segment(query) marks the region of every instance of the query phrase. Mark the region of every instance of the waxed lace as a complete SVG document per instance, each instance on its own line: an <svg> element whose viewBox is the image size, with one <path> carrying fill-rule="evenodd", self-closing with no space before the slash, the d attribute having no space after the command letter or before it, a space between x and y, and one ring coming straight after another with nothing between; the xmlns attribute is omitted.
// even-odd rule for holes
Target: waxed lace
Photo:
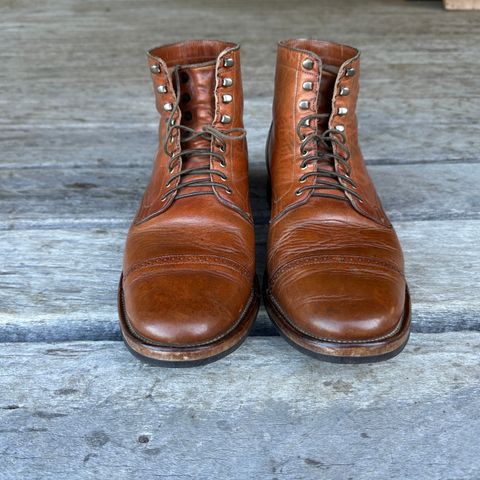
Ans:
<svg viewBox="0 0 480 480"><path fill-rule="evenodd" d="M173 118L177 109L179 109L180 95L178 66L173 72L176 82L176 101L168 121L168 128L164 145L164 151L170 158L168 165L169 172L172 173L177 163L190 156L202 156L217 159L222 168L226 168L226 161L224 155L226 148L226 140L243 140L247 134L243 128L236 128L220 130L210 125L204 125L199 131L184 125L176 124ZM224 189L229 194L233 193L231 188L224 183L219 183L216 179L227 181L227 174L217 169L213 168L209 165L181 170L170 177L166 185L167 189L174 180L199 174L203 177L188 181L180 182L174 187L166 191L162 198L162 202L170 195L187 187L215 187ZM210 147L189 148L185 150L182 146L180 151L174 154L169 151L168 146L174 139L176 132L180 135L180 145L198 139L205 139L210 142ZM196 195L211 194L214 190L198 190L177 196L177 198ZM219 151L212 150L213 143L218 147Z"/></svg>
<svg viewBox="0 0 480 480"><path fill-rule="evenodd" d="M300 182L304 183L308 177L315 177L315 181L313 184L304 186L297 189L296 194L299 195L307 190L314 190L313 195L338 199L345 200L345 196L322 192L320 190L337 190L348 193L362 201L360 195L353 190L357 187L355 182L350 178L351 168L349 161L351 154L346 144L346 137L344 133L334 129L328 129L320 133L310 127L312 121L317 120L321 121L330 116L327 114L311 114L302 118L297 124L296 133L302 141L300 147L302 157L301 168L304 169L311 163L317 163L321 161L330 161L334 170L323 169L318 167L314 171L306 173L300 177ZM311 132L305 135L302 131L305 128L311 128ZM309 154L308 150L313 150L313 153ZM348 186L341 183L342 179ZM337 165L342 167L338 170ZM332 147L336 145L336 150Z"/></svg>

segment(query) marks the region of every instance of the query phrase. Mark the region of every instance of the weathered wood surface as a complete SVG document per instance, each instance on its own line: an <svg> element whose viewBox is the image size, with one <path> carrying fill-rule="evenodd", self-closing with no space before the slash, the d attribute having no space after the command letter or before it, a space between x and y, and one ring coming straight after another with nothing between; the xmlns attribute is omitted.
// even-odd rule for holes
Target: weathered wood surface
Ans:
<svg viewBox="0 0 480 480"><path fill-rule="evenodd" d="M89 225L126 227L133 216L151 172L150 166L138 167L54 168L0 169L0 184L4 186L0 192L0 229L49 228L84 228ZM372 165L369 169L384 205L392 221L465 219L480 219L480 195L474 192L480 183L480 164L462 163L458 164L396 165ZM258 224L265 225L269 219L269 207L266 200L267 173L264 166L253 165L250 171L250 186L255 219Z"/></svg>
<svg viewBox="0 0 480 480"><path fill-rule="evenodd" d="M121 265L123 245L126 229L104 227L83 229L84 228L0 231L0 250L5 257L0 272L0 304L2 308L0 319L0 341L22 341L102 339L119 339L116 306L116 291ZM479 221L440 221L418 222L397 222L396 226L406 257L407 276L411 290L413 305L413 327L415 331L434 332L457 330L480 330L480 296L476 294L476 288L480 283L480 257L478 250ZM253 334L276 334L262 307ZM258 232L257 258L259 276L263 274L265 253L265 229Z"/></svg>
<svg viewBox="0 0 480 480"><path fill-rule="evenodd" d="M355 45L362 50L362 75L359 111L361 145L376 185L403 243L412 295L415 332L480 330L480 210L478 189L480 170L480 128L478 117L480 99L479 12L445 13L439 2L292 0L263 1L193 0L138 1L11 0L0 2L0 287L0 342L82 340L99 341L63 343L3 343L0 350L0 480L116 478L315 480L319 479L479 480L480 332L416 333L402 355L385 364L354 366L327 365L299 354L278 337L260 337L274 333L263 308L247 345L219 363L193 370L163 370L140 364L120 343L101 341L119 339L115 296L126 229L149 174L155 146L157 118L143 51L152 46L185 38L222 38L241 42L253 199L257 221L259 274L263 273L267 214L263 149L270 118L276 40L287 37L321 37Z"/></svg>
<svg viewBox="0 0 480 480"><path fill-rule="evenodd" d="M111 118L78 121L49 118L49 112L45 112L45 118L20 126L2 125L0 116L0 144L2 148L0 168L16 168L20 165L31 167L60 166L67 168L75 167L150 166L155 149L158 114L154 111L153 96L149 89L150 80L144 76L138 79L138 90L130 100L131 104L123 104L121 98L110 106L102 105ZM364 98L362 90L359 108L360 136L362 148L368 164L443 163L460 162L479 163L480 129L477 118L479 100L472 93L472 98L462 101L453 96L441 101L437 99L402 99L398 97L391 99ZM266 100L259 101L247 98L245 106L245 119L251 164L263 164L265 143L271 119L271 96ZM136 123L126 123L125 118L127 111L129 120L137 108L140 118ZM12 110L16 111L14 105L8 105ZM97 103L103 102L99 95ZM119 109L113 115L109 112ZM480 83L472 88L480 88ZM457 119L459 110L462 115Z"/></svg>
<svg viewBox="0 0 480 480"><path fill-rule="evenodd" d="M480 473L480 453L478 441L480 398L480 333L475 333L415 334L401 356L382 364L347 366L322 363L296 352L280 338L252 338L234 354L217 363L196 369L161 369L140 363L118 342L87 342L44 344L5 344L0 351L2 370L0 377L0 478L29 480L60 479L122 479L145 478L210 480L214 478L242 480L263 479L316 479L478 480Z"/></svg>
<svg viewBox="0 0 480 480"><path fill-rule="evenodd" d="M276 41L287 36L319 36L357 45L362 51L362 94L359 101L362 143L367 159L377 162L478 160L480 132L477 120L479 91L478 14L469 12L447 15L436 2L372 2L369 8L354 0L340 2L333 6L330 1L276 2L274 8L269 2L187 1L137 2L134 8L128 1L84 3L56 0L45 1L35 8L29 2L11 1L0 4L0 17L3 23L0 86L3 95L0 139L4 152L0 161L8 163L80 165L101 160L109 164L150 158L156 115L143 51L150 46L183 38L213 36L239 41L243 44L243 67L246 99L246 120L254 160L262 157L264 139L270 116Z"/></svg>

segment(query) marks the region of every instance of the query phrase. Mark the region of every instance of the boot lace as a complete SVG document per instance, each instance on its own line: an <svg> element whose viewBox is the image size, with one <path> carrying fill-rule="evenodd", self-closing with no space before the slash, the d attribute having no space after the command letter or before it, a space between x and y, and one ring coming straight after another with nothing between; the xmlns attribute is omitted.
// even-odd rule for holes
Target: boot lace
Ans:
<svg viewBox="0 0 480 480"><path fill-rule="evenodd" d="M217 159L221 168L225 168L227 164L225 158L226 142L230 140L242 140L247 136L243 128L236 128L220 130L210 125L204 125L201 130L196 130L181 124L176 124L173 117L179 107L180 97L180 86L178 67L172 72L176 79L176 100L171 115L167 121L169 126L164 144L164 151L170 158L168 165L169 172L173 173L176 164L189 156L203 156L209 158L209 165L181 170L169 178L165 187L169 188L171 183L178 178L182 179L189 176L201 174L203 178L197 178L192 180L179 183L174 187L166 191L161 200L165 201L169 195L188 187L217 187L225 190L227 194L232 194L232 189L224 183L220 183L217 179L224 182L228 179L225 173L215 168L211 168L210 159ZM176 131L180 136L181 145L196 139L206 139L210 144L210 148L185 148L181 147L180 152L174 154L169 151L168 146L173 141ZM213 193L212 189L208 191L195 191L179 195L177 194L176 198ZM215 143L219 150L215 152L212 147Z"/></svg>
<svg viewBox="0 0 480 480"><path fill-rule="evenodd" d="M308 177L315 177L316 181L311 185L301 187L296 191L296 195L300 195L307 190L314 190L313 195L318 196L345 200L344 196L321 192L317 190L338 190L342 192L350 194L362 202L360 195L353 190L357 187L355 182L350 178L351 168L349 161L351 154L346 144L346 137L344 133L334 129L328 129L319 134L314 128L310 133L306 134L302 133L302 128L310 128L312 120L323 120L330 116L327 114L311 114L302 118L298 123L296 129L296 133L302 141L300 148L303 159L301 163L301 168L304 169L311 163L317 163L320 161L330 161L335 170L330 170L318 168L314 171L306 173L300 177L300 183L304 183ZM308 148L312 143L315 147L314 153L309 155ZM337 169L337 164L339 165L344 173L340 173ZM335 153L332 146L337 145L337 152ZM339 180L343 180L348 186L341 184ZM333 179L331 181L325 180L325 177Z"/></svg>

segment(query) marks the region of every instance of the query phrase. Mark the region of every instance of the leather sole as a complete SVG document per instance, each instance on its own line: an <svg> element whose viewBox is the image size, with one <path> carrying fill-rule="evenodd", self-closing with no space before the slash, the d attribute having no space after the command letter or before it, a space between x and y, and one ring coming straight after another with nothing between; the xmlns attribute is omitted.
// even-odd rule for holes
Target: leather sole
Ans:
<svg viewBox="0 0 480 480"><path fill-rule="evenodd" d="M255 320L260 304L260 294L257 277L255 283L250 302L241 319L237 322L236 327L227 334L216 341L204 345L184 347L157 346L146 343L139 339L131 330L128 324L123 299L122 274L118 291L118 307L121 333L124 342L132 354L144 361L158 366L171 367L190 367L204 365L220 359L236 350L246 339Z"/></svg>
<svg viewBox="0 0 480 480"><path fill-rule="evenodd" d="M411 322L411 304L408 286L406 290L404 312L400 329L395 335L378 341L365 342L339 343L321 340L308 336L298 331L293 325L277 308L268 293L268 289L264 287L264 297L266 308L270 318L280 333L290 344L303 353L324 361L335 363L372 363L387 360L399 354L408 342Z"/></svg>

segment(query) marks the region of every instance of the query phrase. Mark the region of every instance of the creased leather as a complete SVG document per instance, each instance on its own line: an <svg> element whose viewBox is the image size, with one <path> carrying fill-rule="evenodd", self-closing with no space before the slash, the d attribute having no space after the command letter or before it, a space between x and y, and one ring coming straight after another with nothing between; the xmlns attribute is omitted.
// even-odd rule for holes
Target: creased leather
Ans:
<svg viewBox="0 0 480 480"><path fill-rule="evenodd" d="M188 177L169 180L183 169L202 167L220 170L218 159L193 155L178 162L172 170L167 169L169 158L164 149L171 112L164 109L165 103L175 104L179 92L179 107L172 119L197 131L208 125L220 129L243 128L243 97L240 69L239 45L218 41L200 40L156 47L148 53L148 63L152 73L157 109L160 114L159 145L155 157L151 178L128 234L125 248L122 284L126 316L133 334L147 344L186 347L208 344L226 335L239 321L252 298L255 271L254 236L252 217L248 194L248 165L246 140L226 140L225 163L226 184L232 192L225 195L223 189L207 186L182 188L182 195L201 192L192 196L181 196L176 192L165 199L165 193ZM203 138L183 144L179 134L167 147L173 153L194 148L217 148ZM232 122L224 126L220 121L222 115L230 115ZM233 96L233 102L222 102L224 92ZM224 77L232 78L232 86L221 86ZM187 180L192 180L206 174L192 174ZM233 65L224 65L227 57L233 59Z"/></svg>
<svg viewBox="0 0 480 480"><path fill-rule="evenodd" d="M360 65L360 53L352 47L321 41L300 39L281 42L278 47L272 127L267 146L268 162L271 185L272 209L268 241L267 270L268 292L274 302L298 331L309 337L335 342L374 341L397 332L402 318L406 288L403 256L396 234L383 209L365 165L358 142L356 105L359 89ZM361 201L347 192L332 189L342 200L317 196L315 189L306 190L300 195L295 195L299 188L316 183L315 175L310 176L306 182L299 182L303 174L316 171L317 165L313 163L301 170L300 140L295 130L301 117L313 113L326 113L330 115L327 123L314 125L320 132L340 124L344 126L347 145L351 152L351 177L357 185L355 191L361 197ZM322 72L335 72L335 81L322 81ZM305 91L302 86L307 80L313 83L312 91ZM311 69L304 68L303 61L308 58L314 63ZM309 109L300 109L300 100L309 100ZM348 112L345 116L337 113L340 107L348 108ZM337 172L342 167L336 162L330 168ZM340 89L349 88L349 95L341 96ZM354 68L354 75L346 76L349 68Z"/></svg>

